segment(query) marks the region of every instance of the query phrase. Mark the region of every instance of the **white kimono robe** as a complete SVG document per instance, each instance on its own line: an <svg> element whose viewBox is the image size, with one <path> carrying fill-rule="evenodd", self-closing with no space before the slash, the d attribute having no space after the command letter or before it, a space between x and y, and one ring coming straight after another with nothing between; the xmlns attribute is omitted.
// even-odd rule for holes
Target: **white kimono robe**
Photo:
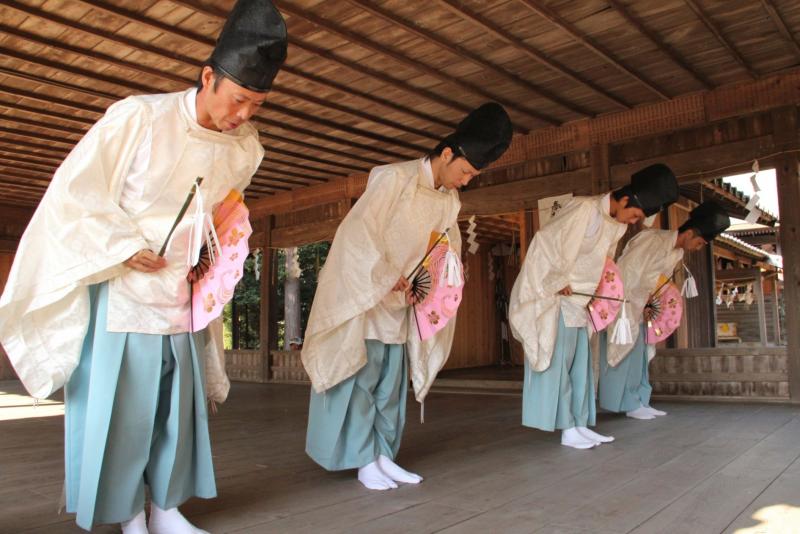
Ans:
<svg viewBox="0 0 800 534"><path fill-rule="evenodd" d="M177 229L165 255L168 266L157 273L140 273L121 264L141 249L159 250L196 177L201 175L207 211L233 188L243 191L264 156L257 132L249 123L228 134L204 129L194 119L186 101L187 92L129 97L109 107L105 115L87 133L59 167L20 242L6 288L0 300L0 339L23 384L33 397L45 398L64 385L77 365L89 320L89 285L109 281L108 330L156 334L169 334L189 331L189 292L185 277L187 271L188 231L192 221L193 206ZM207 396L217 401L224 400L229 386L225 373L219 326L206 347ZM144 142L150 142L150 155L146 169L136 170L147 178L138 192L127 190L123 208L121 197L132 165Z"/></svg>
<svg viewBox="0 0 800 534"><path fill-rule="evenodd" d="M439 192L425 185L422 159L378 167L371 172L367 188L339 226L324 267L321 272L308 323L302 355L302 361L316 392L321 393L355 374L367 361L365 341L367 312L375 307L389 295L400 277L408 275L425 253L432 232L441 232L449 228L452 247L460 254L461 242L457 221L460 204L457 191ZM454 317L443 330L422 343L415 327L408 327L406 345L416 397L421 403L449 354L455 326Z"/></svg>
<svg viewBox="0 0 800 534"><path fill-rule="evenodd" d="M661 275L670 277L677 263L682 260L684 252L682 248L675 248L678 232L673 230L645 229L632 238L625 248L617 263L623 280L627 309L627 315L631 322L632 343L628 344L607 343L607 359L610 366L615 367L628 355L635 345L640 333L639 326L643 320L644 308ZM654 346L648 344L648 356L651 360L655 353ZM608 329L613 332L614 323Z"/></svg>
<svg viewBox="0 0 800 534"><path fill-rule="evenodd" d="M585 326L585 320L579 325L576 309L585 315L581 309L588 303L590 297L574 295L566 298L557 293L569 284L575 292L593 293L599 283L605 257L614 255L616 244L626 230L626 226L612 218L602 206L604 196L592 197L575 197L552 219L534 235L519 275L516 280L510 296L509 319L512 333L523 345L528 362L533 371L542 372L549 368L555 345L559 317L564 299L570 299L571 306L563 306L565 320L568 326ZM590 224L599 215L600 220L595 239L596 249L589 252L581 250Z"/></svg>

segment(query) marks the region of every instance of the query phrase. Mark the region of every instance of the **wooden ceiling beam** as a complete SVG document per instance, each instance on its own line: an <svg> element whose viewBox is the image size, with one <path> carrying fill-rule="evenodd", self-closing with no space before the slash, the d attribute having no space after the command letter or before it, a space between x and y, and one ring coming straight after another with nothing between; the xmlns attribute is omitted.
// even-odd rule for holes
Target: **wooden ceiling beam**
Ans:
<svg viewBox="0 0 800 534"><path fill-rule="evenodd" d="M339 57L330 51L296 39L289 35L290 46L294 46L312 55L317 56L361 74L378 80L409 93L413 94L444 106L462 112L468 112L473 108L460 102L446 98L436 93L420 88L411 85L402 80L396 79L347 59ZM172 0L172 3L192 9L202 14L220 19L227 19L227 12L193 0ZM428 115L424 119L440 124L449 129L454 129L457 124ZM396 104L383 99L382 104L394 108ZM303 76L310 76L289 66L288 67ZM365 98L374 99L374 95L365 95ZM324 83L323 79L316 77L320 83ZM282 68L287 71L287 65ZM283 10L279 4L279 9Z"/></svg>
<svg viewBox="0 0 800 534"><path fill-rule="evenodd" d="M253 176L253 178L257 178L266 179L282 184L294 186L307 186L311 184L300 180L285 178L277 174L270 172L259 170Z"/></svg>
<svg viewBox="0 0 800 534"><path fill-rule="evenodd" d="M797 89L800 85L800 68L755 81L717 88L707 92L679 97L667 102L655 102L628 110L574 122L558 128L536 131L524 136L515 136L509 151L489 168L498 171L552 156L587 153L595 143L618 144L670 135L678 131L701 131L712 123L724 124L774 109L800 105ZM611 169L612 185L656 159L671 165L687 164L696 168L726 168L730 174L740 168L739 164L726 166L723 160L733 153L738 161L751 161L785 149L782 144L778 149L769 134L734 143L683 153L677 158L666 155L646 160L614 165ZM367 179L366 174L356 174L343 178L344 184L322 184L288 195L277 195L271 200L250 204L251 212L255 218L268 214L283 213L334 200L356 198L363 192ZM557 175L538 176L531 180L515 177L516 185L528 183L539 192L557 193L565 188L579 191L583 183L588 184L586 194L591 191L590 168L586 167ZM510 212L520 209L521 201L506 196L493 200L487 196L487 190L503 191L504 185L468 190L462 197L462 213L469 214L465 200L468 194L474 204L480 202L489 209L480 213ZM718 176L705 171L687 174L687 170L672 167L684 182ZM741 173L750 167L741 164ZM712 160L717 162L714 167L709 166Z"/></svg>
<svg viewBox="0 0 800 534"><path fill-rule="evenodd" d="M139 50L184 64L199 69L203 66L203 62L138 41L93 27L84 25L38 8L27 6L14 0L10 0L3 5L21 13L38 18L93 37L100 37L108 41ZM320 99L312 95L305 94L278 83L273 85L272 91L297 98L344 113L350 114L406 132L425 137L436 137L425 130L415 128L349 107L339 105L329 100ZM284 66L281 72L286 72L295 77L330 87L336 90L361 98L365 98L379 105L388 106L395 110L435 123L442 123L446 126L453 126L448 123L431 116L354 89L343 84L305 73L289 66ZM193 34L192 41L202 45L214 46L199 35ZM172 30L172 26L157 24L153 28L162 31ZM137 18L137 24L152 20L146 17ZM176 34L188 39L188 32L180 32ZM194 84L193 79L188 84Z"/></svg>
<svg viewBox="0 0 800 534"><path fill-rule="evenodd" d="M70 134L81 136L85 135L88 128L84 129L80 128L75 128L54 123L43 122L23 117L13 116L5 114L0 115L0 121L5 121L40 128L59 131ZM39 134L32 132L30 132L35 136Z"/></svg>
<svg viewBox="0 0 800 534"><path fill-rule="evenodd" d="M20 91L15 92L18 96L35 98L44 102L48 102L45 96L34 93L28 93ZM317 137L324 138L329 137L333 141L344 144L353 144L349 143L343 142L332 136L323 136L323 134L317 134ZM49 82L49 79L45 78L37 78L30 81L34 81L45 84ZM289 130L290 128L277 121L267 121ZM113 99L115 100L120 98L109 94L106 96L102 96L102 98ZM310 130L302 129L303 132L308 132L309 135L314 135L314 132ZM326 164L338 166L340 165L332 163L327 160L323 160ZM84 107L76 103L73 105L78 109L84 109ZM258 116L251 119L255 122L261 122ZM266 146L267 151L274 151L275 149ZM320 146L319 151L323 152L327 151ZM336 176L340 176L340 174L332 172L330 173ZM292 163L293 166L301 167L299 164ZM357 169L366 168L364 167L354 167ZM71 88L74 86L69 86L66 88ZM86 109L86 111L94 111L92 110ZM309 158L304 156L304 160ZM31 78L30 76L26 76L26 78ZM104 109L101 113L105 113Z"/></svg>
<svg viewBox="0 0 800 534"><path fill-rule="evenodd" d="M313 162L333 167L337 167L362 172L369 170L369 167L360 166L347 163L331 161L301 153L275 147L266 147L266 150L272 153L293 157L306 161Z"/></svg>
<svg viewBox="0 0 800 534"><path fill-rule="evenodd" d="M19 150L20 146L38 150L43 150L50 153L55 152L59 154L59 156L45 156L48 157L60 157L62 160L69 153L70 149L66 149L59 147L55 147L51 145L43 145L26 140L6 139L0 136L0 146L11 145L11 148L2 148L5 150Z"/></svg>
<svg viewBox="0 0 800 534"><path fill-rule="evenodd" d="M382 55L408 67L432 77L450 86L457 86L483 98L495 101L516 112L527 116L547 125L556 126L560 122L551 117L497 95L492 94L478 86L470 82L450 76L438 69L407 57L400 53L350 30L314 14L307 10L282 1L276 3L280 10L293 16L303 19L327 32L337 36L363 48Z"/></svg>
<svg viewBox="0 0 800 534"><path fill-rule="evenodd" d="M17 184L29 186L32 188L37 188L46 189L49 185L50 181L49 177L45 178L38 174L7 167L0 165L0 176L9 177L19 180Z"/></svg>
<svg viewBox="0 0 800 534"><path fill-rule="evenodd" d="M628 9L618 0L606 0L627 23L633 27L640 33L649 39L662 53L668 57L678 66L698 82L704 89L709 90L714 88L714 84L705 76L695 69L672 47L668 45L658 36L652 31L646 27L642 21L632 15Z"/></svg>
<svg viewBox="0 0 800 534"><path fill-rule="evenodd" d="M28 141L22 141L15 139L7 139L3 137L0 137L0 146L4 150L17 151L21 153L29 153L24 149L18 147L24 147L36 150L43 150L50 154L42 154L34 151L32 154L38 154L38 157L42 158L59 159L59 161L63 161L65 156L69 153L69 149L59 147L55 147L51 145L42 145Z"/></svg>
<svg viewBox="0 0 800 534"><path fill-rule="evenodd" d="M637 73L617 59L608 51L593 40L585 36L573 25L559 16L551 8L544 6L539 0L519 0L532 11L569 35L574 40L591 51L617 70L633 79L663 100L669 100L670 96L641 75Z"/></svg>
<svg viewBox="0 0 800 534"><path fill-rule="evenodd" d="M0 155L0 174L26 180L31 179L43 184L49 185L51 179L57 167L51 167L43 169L32 168L31 163L26 161L22 158L13 158ZM292 189L284 184L279 180L267 177L262 178L254 179L253 182L257 189L264 191L270 190L277 191L288 191Z"/></svg>
<svg viewBox="0 0 800 534"><path fill-rule="evenodd" d="M482 58L464 47L452 43L442 38L433 32L424 29L417 24L406 21L395 14L366 0L346 0L372 15L393 25L401 27L404 31L435 44L460 59L466 59L478 66L508 80L524 88L540 97L550 101L582 117L591 116L593 112L562 98L548 90L525 79Z"/></svg>
<svg viewBox="0 0 800 534"><path fill-rule="evenodd" d="M110 100L115 101L124 97L100 91L83 86L63 82L30 74L26 72L18 71L0 67L0 74L25 81L39 84L43 84L66 91L76 92L90 97ZM49 67L39 62L39 58L32 56L18 54L14 54L15 59L40 66ZM4 54L8 55L9 50L0 46L0 55ZM56 97L58 103L65 102L69 102L67 100ZM105 108L96 108L101 110L100 113L105 113Z"/></svg>
<svg viewBox="0 0 800 534"><path fill-rule="evenodd" d="M309 113L296 110L272 102L268 102L266 111L273 111L308 122L315 125L321 125L336 130L361 137L413 151L426 151L428 147L425 145L421 145L400 140L396 138L386 136L362 129L346 125L333 120L324 119L320 117L316 117ZM399 157L404 157L401 153L394 151L394 154ZM362 145L366 148L370 145ZM369 147L373 151L375 147Z"/></svg>
<svg viewBox="0 0 800 534"><path fill-rule="evenodd" d="M91 126L96 121L86 118L57 112L48 108L39 108L22 104L0 101L0 108L4 108L15 112L19 111L35 115L53 118L70 122Z"/></svg>
<svg viewBox="0 0 800 534"><path fill-rule="evenodd" d="M252 177L250 184L247 188L249 190L262 192L281 191L290 191L293 189L284 185L278 185L273 183L267 179Z"/></svg>
<svg viewBox="0 0 800 534"><path fill-rule="evenodd" d="M758 78L757 73L752 69L741 55L733 46L730 42L721 32L717 26L703 10L695 0L684 0L688 7L692 10L707 29L728 52L732 57L742 68L752 80Z"/></svg>
<svg viewBox="0 0 800 534"><path fill-rule="evenodd" d="M308 148L313 146L314 150L329 153L341 157L347 157L353 159L357 159L372 164L378 164L382 163L381 161L351 153L333 149L324 146L310 145L310 144L274 134L270 134L263 132L259 132L262 136L283 142L289 143ZM0 106L12 107L14 108L25 109L33 113L45 114L67 120L71 120L88 124L92 124L96 122L89 119L71 117L67 119L68 115L59 113L49 110L32 108L23 105L15 104L11 105L0 102ZM50 98L46 95L19 90L0 85L0 91L5 91L16 96L24 98L29 98L48 103ZM102 108L91 107L57 98L59 105L60 105L94 113L103 114ZM282 123L270 121L270 123L283 127ZM254 118L254 122L261 122L258 118ZM312 133L310 130L306 133Z"/></svg>
<svg viewBox="0 0 800 534"><path fill-rule="evenodd" d="M333 100L328 98L321 98L301 92L278 83L273 85L272 91L279 92L291 97L306 101L324 108L328 108L344 114L348 114L362 119L423 138L438 141L440 137L433 134L428 131L413 127L393 121L377 115L348 107L337 103Z"/></svg>
<svg viewBox="0 0 800 534"><path fill-rule="evenodd" d="M282 176L292 177L313 182L328 182L332 177L334 178L342 176L341 174L331 173L328 177L315 174L303 173L284 169L283 166L293 168L292 166L282 163L281 161L270 158L265 158L260 165L259 169L277 172Z"/></svg>
<svg viewBox="0 0 800 534"><path fill-rule="evenodd" d="M772 20L776 27L787 43L797 58L800 58L800 44L786 24L774 3L770 0L761 0L762 5Z"/></svg>
<svg viewBox="0 0 800 534"><path fill-rule="evenodd" d="M0 162L4 162L12 166L18 166L23 169L36 170L42 172L46 172L52 175L58 167L58 164L52 163L49 164L36 162L28 158L10 154L5 154L1 146L0 149Z"/></svg>
<svg viewBox="0 0 800 534"><path fill-rule="evenodd" d="M18 136L25 138L33 138L39 140L43 140L54 143L64 144L69 146L69 148L64 150L68 152L77 141L60 137L51 136L46 134L36 133L33 136L30 131L26 131L17 129L0 126L0 132ZM15 140L6 139L9 141L18 142Z"/></svg>
<svg viewBox="0 0 800 534"><path fill-rule="evenodd" d="M463 19L468 20L496 38L507 43L533 60L549 69L558 75L568 79L609 102L616 107L629 109L631 105L602 88L590 80L584 78L570 69L548 57L523 41L511 35L504 29L492 23L488 19L472 11L460 2L453 0L435 0L437 4Z"/></svg>
<svg viewBox="0 0 800 534"><path fill-rule="evenodd" d="M253 176L268 177L271 179L277 180L290 185L299 185L306 186L315 185L318 183L324 183L328 181L328 179L323 179L316 181L309 181L309 179L299 179L286 174L279 169L273 168L267 168L261 165Z"/></svg>
<svg viewBox="0 0 800 534"><path fill-rule="evenodd" d="M314 138L352 148L383 155L392 158L403 159L407 159L408 155L392 150L382 148L372 144L362 143L345 136L339 136L323 133L317 130L300 126L296 126L274 118L269 118L262 115L256 115L251 118L251 122L282 129L289 132L296 133L307 138ZM270 110L280 113L287 108L279 108L271 104L266 111L269 112ZM303 120L301 117L295 117Z"/></svg>
<svg viewBox="0 0 800 534"><path fill-rule="evenodd" d="M379 165L383 163L382 161L339 150L333 149L323 146L299 141L286 137L268 133L260 132L261 136L267 138L309 149L321 152L325 152L336 156L360 160L373 165ZM66 120L80 123L84 125L93 125L96 121L88 118L78 117L56 112L46 108L37 108L15 103L8 103L0 101L0 108L5 108L11 110L21 110L33 114ZM48 100L44 97L40 97L44 101ZM6 115L8 118L12 115Z"/></svg>
<svg viewBox="0 0 800 534"><path fill-rule="evenodd" d="M383 73L342 57L329 50L289 37L290 46L298 48L309 54L337 64L354 72L377 80L397 89L462 113L468 113L473 108L461 102L455 101L426 89L415 87L400 79L394 78ZM450 129L455 129L455 123L448 123Z"/></svg>
<svg viewBox="0 0 800 534"><path fill-rule="evenodd" d="M19 117L10 117L6 115L0 115L0 121L15 122L29 126L75 135L83 136L86 132L79 129L52 123L47 123ZM343 163L335 163L315 157L277 148L271 148L270 152L277 154L281 154L331 166L336 166L347 169L358 171L362 171L369 170L365 167L360 167ZM22 130L11 129L0 126L0 132L12 133L18 135L32 135L39 138L64 143L68 142L58 138L35 132L26 132ZM72 142L77 143L77 139Z"/></svg>
<svg viewBox="0 0 800 534"><path fill-rule="evenodd" d="M4 146L1 138L0 140L0 152L7 154L11 154L15 155L24 156L26 160L33 158L39 160L41 164L52 165L56 168L63 161L63 157L52 156L14 147Z"/></svg>
<svg viewBox="0 0 800 534"><path fill-rule="evenodd" d="M322 152L340 157L361 161L373 165L381 165L384 161L341 150L336 149L321 145L309 143L280 135L259 131L261 137L292 145L312 150L316 152ZM267 146L267 150L271 149Z"/></svg>
<svg viewBox="0 0 800 534"><path fill-rule="evenodd" d="M272 156L270 150L262 161L262 165L269 163L273 163L287 166L294 169L303 169L317 174L328 175L332 177L341 177L345 175L340 172L303 163L299 163L291 160L285 160Z"/></svg>
<svg viewBox="0 0 800 534"><path fill-rule="evenodd" d="M102 115L106 110L102 107L85 104L68 100L42 93L38 93L4 85L0 85L0 92L22 98L30 99L42 102L49 105L54 104L61 106ZM0 67L0 74L14 76L18 73ZM28 81L36 81L26 78L24 78Z"/></svg>
<svg viewBox="0 0 800 534"><path fill-rule="evenodd" d="M320 76L305 72L291 65L282 65L281 71L306 81L329 87L339 92L357 97L368 101L380 106L450 130L455 129L456 123L448 121L436 116L418 111L399 104L390 100L374 95Z"/></svg>
<svg viewBox="0 0 800 534"><path fill-rule="evenodd" d="M4 203L12 202L16 206L27 206L34 207L39 203L39 198L17 192L8 186L2 186L2 181L0 181L0 199L4 200ZM14 240L14 246L9 250L14 251L16 247L17 240Z"/></svg>
<svg viewBox="0 0 800 534"><path fill-rule="evenodd" d="M172 83L180 84L182 88L193 85L194 80L164 72L93 51L75 47L0 24L0 31L39 45L80 55L89 55L94 59L120 68L133 70L150 76L159 77ZM385 136L366 130L349 126L338 122L318 117L270 102L267 109L317 125L321 125L353 135L360 136L390 145L394 145L418 152L424 152L428 147ZM153 92L151 87L73 67L66 64L58 64L43 58L0 49L8 55L17 59L91 79L96 78L103 82L146 94ZM403 159L409 155L343 139L339 137L328 136L328 140L366 150L383 153L388 156ZM264 120L259 120L257 115L251 120L279 126L287 130L293 129L290 125ZM106 93L101 93L93 95L116 100L123 97ZM312 132L313 137L322 137L319 132Z"/></svg>

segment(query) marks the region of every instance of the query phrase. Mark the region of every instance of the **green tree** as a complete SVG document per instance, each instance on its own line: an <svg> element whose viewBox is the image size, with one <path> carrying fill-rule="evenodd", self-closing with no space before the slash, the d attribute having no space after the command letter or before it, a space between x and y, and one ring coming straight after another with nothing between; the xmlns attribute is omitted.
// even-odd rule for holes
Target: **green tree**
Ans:
<svg viewBox="0 0 800 534"><path fill-rule="evenodd" d="M232 302L227 305L223 312L225 349L260 349L260 281L255 279L256 264L252 254L245 262L243 279L237 284ZM301 271L300 282L301 312L301 328L305 331L314 294L316 290L318 274L326 259L330 246L327 242L298 246ZM284 344L283 326L284 322L284 284L286 277L285 254L283 250L277 250L275 260L277 268L277 299L276 306L278 315L272 319L278 323L278 347L282 348ZM261 261L265 260L262 254Z"/></svg>

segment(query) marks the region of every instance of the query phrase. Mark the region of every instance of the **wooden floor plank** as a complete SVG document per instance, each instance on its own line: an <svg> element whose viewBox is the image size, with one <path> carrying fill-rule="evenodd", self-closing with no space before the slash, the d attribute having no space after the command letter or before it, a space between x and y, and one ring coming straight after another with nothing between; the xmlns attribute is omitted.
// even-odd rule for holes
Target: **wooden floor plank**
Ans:
<svg viewBox="0 0 800 534"><path fill-rule="evenodd" d="M800 419L793 419L782 427L766 437L718 471L665 508L634 531L639 534L654 533L669 533L694 529L709 532L721 532L765 489L800 455L800 451L797 447L797 438L800 433Z"/></svg>
<svg viewBox="0 0 800 534"><path fill-rule="evenodd" d="M219 497L209 500L192 500L181 508L192 521L213 533L356 532L536 533L615 534L636 530L661 532L666 525L702 525L716 532L764 524L765 513L775 521L788 521L800 505L800 461L796 460L800 438L800 409L791 406L690 403L663 404L670 415L650 421L636 421L619 415L599 414L597 431L614 435L617 441L585 452L559 446L559 433L542 432L520 426L520 397L434 393L426 402L426 424L420 424L416 403L409 401L406 432L397 463L426 477L422 484L385 492L368 492L355 480L355 471L326 473L304 454L308 391L307 386L234 384L230 398L210 421ZM0 421L0 533L52 534L80 533L72 515L56 513L63 479L63 418L43 416ZM18 383L0 383L0 390L20 394ZM94 529L103 534L120 531L116 525Z"/></svg>

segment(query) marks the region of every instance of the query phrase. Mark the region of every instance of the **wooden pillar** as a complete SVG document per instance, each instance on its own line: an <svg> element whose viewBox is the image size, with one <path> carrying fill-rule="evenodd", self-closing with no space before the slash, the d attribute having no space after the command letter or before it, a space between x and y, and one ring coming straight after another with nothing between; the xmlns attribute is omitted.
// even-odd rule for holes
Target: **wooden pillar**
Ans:
<svg viewBox="0 0 800 534"><path fill-rule="evenodd" d="M776 171L780 219L780 241L784 272L784 300L787 347L790 398L793 403L800 403L800 212L797 208L800 203L800 162L796 151L782 154L776 158ZM773 125L773 133L776 149L795 150L800 142L798 111L795 106L776 110L771 113Z"/></svg>
<svg viewBox="0 0 800 534"><path fill-rule="evenodd" d="M276 255L272 245L272 230L274 226L274 216L266 216L264 222L264 234L260 278L260 323L259 327L260 337L260 350L262 354L262 361L264 366L263 373L264 380L269 380L271 376L271 350L277 347L277 327L275 310L277 301L275 289L275 279L277 274L275 269Z"/></svg>
<svg viewBox="0 0 800 534"><path fill-rule="evenodd" d="M232 347L235 351L241 348L241 340L240 338L241 330L239 322L240 320L240 312L239 307L236 302L235 297L231 302L231 318L232 340Z"/></svg>
<svg viewBox="0 0 800 534"><path fill-rule="evenodd" d="M772 279L772 306L773 326L775 345L778 346L781 344L781 335L780 312L780 304L779 300L781 297L779 289L779 282L776 274Z"/></svg>
<svg viewBox="0 0 800 534"><path fill-rule="evenodd" d="M530 242L535 232L534 221L536 218L531 211L523 209L518 212L518 221L520 232L519 236L520 242L520 257L519 259L520 265L524 262Z"/></svg>
<svg viewBox="0 0 800 534"><path fill-rule="evenodd" d="M709 346L714 347L718 347L718 336L717 327L718 321L716 299L716 264L714 252L714 242L712 241L705 249L707 253L706 260L706 265L707 273L706 278L709 282L705 291L700 293L697 298L704 298L704 303L710 311L707 322L710 331L709 340Z"/></svg>
<svg viewBox="0 0 800 534"><path fill-rule="evenodd" d="M754 290L758 308L759 328L760 341L762 346L766 346L768 342L767 331L765 301L763 287L763 276L759 271L759 273L754 281Z"/></svg>
<svg viewBox="0 0 800 534"><path fill-rule="evenodd" d="M800 404L800 212L797 208L800 203L800 172L797 154L787 154L780 157L776 168L781 229L780 233L784 272L784 294L785 322L789 368L789 388L791 401Z"/></svg>

